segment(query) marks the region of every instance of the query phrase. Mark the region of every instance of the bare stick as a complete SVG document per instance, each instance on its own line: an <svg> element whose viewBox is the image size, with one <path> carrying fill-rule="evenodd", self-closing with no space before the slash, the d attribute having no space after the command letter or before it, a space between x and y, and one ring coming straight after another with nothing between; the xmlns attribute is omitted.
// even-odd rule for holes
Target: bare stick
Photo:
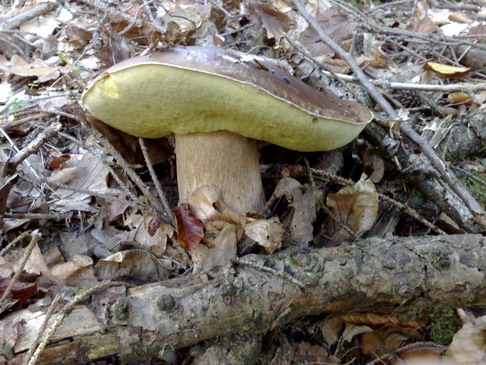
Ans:
<svg viewBox="0 0 486 365"><path fill-rule="evenodd" d="M45 347L56 330L61 324L64 319L75 307L79 303L86 297L94 294L100 291L114 286L127 285L126 283L118 282L104 282L96 286L83 291L74 297L72 301L64 306L54 321L46 331L44 331L46 326L41 327L42 332L39 332L38 337L39 339L45 332L45 335L42 340L34 351L29 351L30 355L29 357L26 357L23 363L29 365L34 365L36 362L39 356Z"/></svg>
<svg viewBox="0 0 486 365"><path fill-rule="evenodd" d="M13 277L10 281L5 291L0 299L2 301L7 298L18 279L24 268L35 246L41 237L38 233L32 233L32 238L27 248L24 252L22 256L21 260Z"/></svg>
<svg viewBox="0 0 486 365"><path fill-rule="evenodd" d="M160 199L166 215L166 219L168 219L171 224L174 224L174 218L172 213L166 196L163 190L157 177L151 161L145 144L143 138L140 137L138 140L141 147L142 152L151 176L155 186Z"/></svg>
<svg viewBox="0 0 486 365"><path fill-rule="evenodd" d="M3 22L0 30L11 30L21 25L21 24L36 18L45 14L53 10L58 7L59 3L57 2L48 2L50 3L45 3L23 12Z"/></svg>
<svg viewBox="0 0 486 365"><path fill-rule="evenodd" d="M30 233L28 232L24 232L21 234L12 241L1 251L0 252L0 256L4 256L16 243L20 241L26 237L30 235Z"/></svg>

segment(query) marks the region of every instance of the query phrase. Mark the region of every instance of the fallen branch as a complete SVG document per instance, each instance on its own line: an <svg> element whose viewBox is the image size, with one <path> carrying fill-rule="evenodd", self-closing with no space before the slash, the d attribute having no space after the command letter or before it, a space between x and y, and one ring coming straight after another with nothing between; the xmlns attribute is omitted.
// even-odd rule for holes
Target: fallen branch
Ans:
<svg viewBox="0 0 486 365"><path fill-rule="evenodd" d="M61 341L44 350L38 363L73 362L81 363L117 353L122 360L157 358L166 346L176 349L193 345L201 341L232 334L263 333L301 317L333 313L369 312L374 310L391 311L398 306L418 308L440 304L451 308L486 304L486 239L480 235L449 236L359 240L352 245L303 251L297 248L290 248L272 256L250 255L244 257L245 264L206 274L178 278L133 288L126 293L124 287L113 288L91 301L90 307L80 306L68 316L53 336L53 341ZM25 310L10 314L0 321L0 332L14 323L24 323L18 326L18 338L9 344L16 355L12 363L21 363L23 354L34 340L35 332L32 328L39 328L45 314ZM62 341L73 337L72 342Z"/></svg>

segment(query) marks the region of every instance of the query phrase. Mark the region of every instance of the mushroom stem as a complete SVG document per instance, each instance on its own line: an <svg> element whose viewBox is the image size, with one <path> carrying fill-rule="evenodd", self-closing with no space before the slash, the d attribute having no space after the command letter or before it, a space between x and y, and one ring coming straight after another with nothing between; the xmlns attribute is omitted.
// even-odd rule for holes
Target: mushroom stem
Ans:
<svg viewBox="0 0 486 365"><path fill-rule="evenodd" d="M176 135L176 160L180 203L186 202L194 191L203 185L214 184L221 188L224 200L227 204L242 213L249 211L258 211L262 209L265 203L259 163L259 158L256 141L231 132L219 131L204 133L196 133L184 135Z"/></svg>

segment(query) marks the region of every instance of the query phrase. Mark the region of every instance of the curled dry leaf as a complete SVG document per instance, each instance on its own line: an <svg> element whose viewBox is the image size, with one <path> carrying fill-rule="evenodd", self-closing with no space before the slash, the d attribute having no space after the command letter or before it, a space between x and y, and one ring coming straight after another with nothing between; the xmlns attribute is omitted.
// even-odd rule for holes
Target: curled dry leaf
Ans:
<svg viewBox="0 0 486 365"><path fill-rule="evenodd" d="M30 65L17 55L13 55L9 62L4 56L0 56L0 71L1 71L23 77L36 77L39 82L44 82L57 79L61 75L61 71L65 72L69 72L69 67L65 66L61 67L57 66L50 66L44 63L41 59L37 59Z"/></svg>
<svg viewBox="0 0 486 365"><path fill-rule="evenodd" d="M273 7L273 5L264 3L256 2L248 2L248 8L251 18L262 25L261 26L266 30L268 39L274 38L279 40L287 30L289 25L290 25L294 22L283 13Z"/></svg>
<svg viewBox="0 0 486 365"><path fill-rule="evenodd" d="M360 343L363 354L382 354L388 351L392 351L397 349L403 345L406 341L410 340L410 336L402 332L392 328L385 328L387 329L376 330L371 332L367 332L363 333L360 337Z"/></svg>
<svg viewBox="0 0 486 365"><path fill-rule="evenodd" d="M472 314L466 312L462 309L458 309L458 314L463 322L463 326L454 336L449 348L446 353L446 358L456 361L460 364L471 365L486 364L486 316L482 316L477 318Z"/></svg>
<svg viewBox="0 0 486 365"><path fill-rule="evenodd" d="M462 23L472 23L473 21L470 17L465 14L461 12L456 12L449 14L448 19L455 22Z"/></svg>
<svg viewBox="0 0 486 365"><path fill-rule="evenodd" d="M428 62L424 65L424 69L434 72L437 76L443 79L452 78L458 78L465 77L471 72L471 68L463 67L459 67L446 65L433 62Z"/></svg>
<svg viewBox="0 0 486 365"><path fill-rule="evenodd" d="M168 235L172 235L172 231L171 227L165 224L158 218L150 216L144 216L135 212L129 215L124 225L130 229L129 233L127 236L127 240L133 240L133 244L137 247L145 249L159 257L165 253L166 249Z"/></svg>
<svg viewBox="0 0 486 365"><path fill-rule="evenodd" d="M416 10L413 19L413 31L420 33L437 33L437 28L429 17L428 14L429 7L426 1L422 0L419 0L416 6Z"/></svg>
<svg viewBox="0 0 486 365"><path fill-rule="evenodd" d="M171 268L169 263L156 258L147 251L137 250L128 250L119 252L99 261L95 266L96 277L100 280L116 280L122 278L131 278L147 282L153 282L167 279L169 275Z"/></svg>
<svg viewBox="0 0 486 365"><path fill-rule="evenodd" d="M185 250L189 252L195 249L199 244L204 236L204 231L203 226L201 222L189 208L189 206L186 202L173 208L174 215L176 224L177 238L179 242Z"/></svg>
<svg viewBox="0 0 486 365"><path fill-rule="evenodd" d="M364 233L372 227L376 219L378 211L378 194L372 181L368 179L365 174L355 185L346 187L342 189L336 194L328 194L326 205L331 209L338 220L346 225L359 235ZM351 235L336 225L332 236L333 242L344 240L354 239Z"/></svg>
<svg viewBox="0 0 486 365"><path fill-rule="evenodd" d="M364 152L363 159L364 165L366 173L368 174L373 183L379 183L382 179L384 175L385 170L385 166L384 161L382 154L379 150L375 149L368 149Z"/></svg>
<svg viewBox="0 0 486 365"><path fill-rule="evenodd" d="M226 205L220 188L215 185L205 185L193 191L188 203L191 210L197 218L203 222L210 221L223 221L240 226L244 225L245 221L244 217L232 208Z"/></svg>
<svg viewBox="0 0 486 365"><path fill-rule="evenodd" d="M237 254L237 240L236 227L232 224L227 224L213 242L214 247L210 248L204 245L199 245L190 253L194 263L194 273L203 272L207 272L216 267L220 267L225 265L236 258Z"/></svg>
<svg viewBox="0 0 486 365"><path fill-rule="evenodd" d="M295 209L294 210L290 226L291 238L292 240L300 245L307 245L313 238L313 226L312 224L316 217L316 192L312 191L306 191L303 193L304 187L295 179L286 177L280 180L275 190L274 195L277 198L281 198L284 194L290 206Z"/></svg>
<svg viewBox="0 0 486 365"><path fill-rule="evenodd" d="M267 220L257 220L253 222L246 224L244 228L246 235L255 241L261 246L265 248L266 251L270 253L280 248L282 243L282 239L284 231L282 226L277 216Z"/></svg>
<svg viewBox="0 0 486 365"><path fill-rule="evenodd" d="M453 92L448 95L447 99L453 103L468 103L472 102L472 100L470 96L467 93L463 92Z"/></svg>

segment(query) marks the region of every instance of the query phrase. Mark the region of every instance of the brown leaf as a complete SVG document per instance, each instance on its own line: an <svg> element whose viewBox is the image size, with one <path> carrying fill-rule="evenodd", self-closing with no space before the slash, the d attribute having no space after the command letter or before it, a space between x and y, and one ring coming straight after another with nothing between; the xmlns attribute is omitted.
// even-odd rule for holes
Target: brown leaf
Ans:
<svg viewBox="0 0 486 365"><path fill-rule="evenodd" d="M466 93L464 92L453 92L448 95L448 100L452 102L453 103L471 103L472 101L471 97Z"/></svg>
<svg viewBox="0 0 486 365"><path fill-rule="evenodd" d="M272 252L281 247L283 234L284 232L283 228L277 217L274 217L268 220L259 220L246 224L244 227L246 235L255 241L261 246L264 247L267 252Z"/></svg>
<svg viewBox="0 0 486 365"><path fill-rule="evenodd" d="M338 220L345 224L359 235L365 232L371 228L375 222L378 210L378 195L374 186L373 182L364 175L355 185L346 187L342 189L336 194L329 194L326 203L336 216ZM336 227L333 236L333 241L335 242L354 238L340 227Z"/></svg>
<svg viewBox="0 0 486 365"><path fill-rule="evenodd" d="M215 267L220 267L225 265L237 257L237 238L235 225L231 224L227 224L218 235L214 241L214 248L209 248L204 245L199 245L190 253L194 263L194 273L202 272L206 272Z"/></svg>
<svg viewBox="0 0 486 365"><path fill-rule="evenodd" d="M417 2L416 11L414 15L413 30L414 32L423 33L437 33L437 28L428 16L427 12L429 8L426 1L421 0Z"/></svg>
<svg viewBox="0 0 486 365"><path fill-rule="evenodd" d="M223 199L223 195L220 188L215 185L204 185L195 190L191 195L188 202L191 210L200 221L204 222L220 220L240 226L244 225L245 221L244 217L231 207L227 206Z"/></svg>
<svg viewBox="0 0 486 365"><path fill-rule="evenodd" d="M31 298L36 295L38 287L37 288L37 283L32 283L26 282L16 281L8 297L15 300L18 300L16 304L21 305ZM4 294L5 290L10 283L10 279L6 279L0 278L0 298Z"/></svg>
<svg viewBox="0 0 486 365"><path fill-rule="evenodd" d="M461 364L486 364L486 316L479 317L477 318L473 315L464 311L463 309L459 309L458 313L464 326L455 334L446 354L446 359L454 360Z"/></svg>
<svg viewBox="0 0 486 365"><path fill-rule="evenodd" d="M204 236L204 232L202 223L198 220L196 216L191 212L187 203L183 203L173 208L173 212L175 217L176 224L177 236L179 243L183 246L185 250L189 252L193 250L201 241Z"/></svg>
<svg viewBox="0 0 486 365"><path fill-rule="evenodd" d="M371 180L375 183L379 183L384 175L385 169L384 160L382 155L379 150L375 149L368 149L364 151L363 159L365 171L369 175Z"/></svg>
<svg viewBox="0 0 486 365"><path fill-rule="evenodd" d="M292 25L293 21L283 13L273 7L272 5L264 3L258 3L248 2L248 9L252 18L261 24L266 31L269 39L273 38L277 39L281 38L284 33L288 30L288 25Z"/></svg>
<svg viewBox="0 0 486 365"><path fill-rule="evenodd" d="M50 151L48 152L51 157L51 159L49 160L47 168L50 170L55 170L59 169L60 170L66 167L66 162L70 160L72 155L68 154L62 154L56 151Z"/></svg>
<svg viewBox="0 0 486 365"><path fill-rule="evenodd" d="M449 20L459 23L472 23L473 20L468 16L465 14L461 12L455 12L448 15Z"/></svg>

